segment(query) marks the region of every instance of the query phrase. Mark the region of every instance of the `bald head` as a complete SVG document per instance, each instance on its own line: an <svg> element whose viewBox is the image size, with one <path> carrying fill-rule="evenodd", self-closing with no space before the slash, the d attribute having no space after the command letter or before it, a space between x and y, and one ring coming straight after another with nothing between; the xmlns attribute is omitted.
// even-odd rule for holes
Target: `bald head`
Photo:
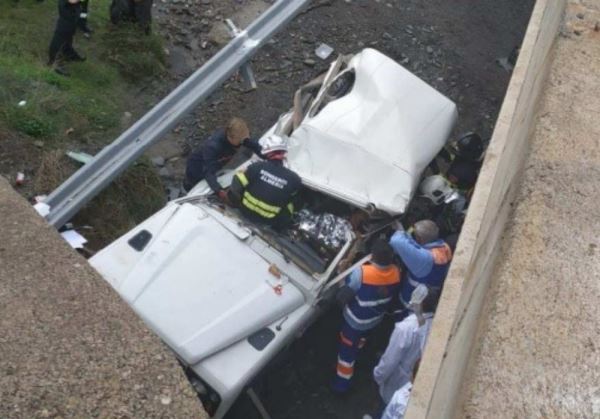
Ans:
<svg viewBox="0 0 600 419"><path fill-rule="evenodd" d="M414 224L414 233L415 239L418 243L422 244L426 244L434 241L439 238L439 229L437 225L433 221L429 220L421 220Z"/></svg>

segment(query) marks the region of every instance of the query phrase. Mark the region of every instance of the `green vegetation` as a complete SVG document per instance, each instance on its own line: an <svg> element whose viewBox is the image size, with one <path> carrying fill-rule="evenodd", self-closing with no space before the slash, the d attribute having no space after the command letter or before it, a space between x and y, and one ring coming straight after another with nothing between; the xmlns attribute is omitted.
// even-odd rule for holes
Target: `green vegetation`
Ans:
<svg viewBox="0 0 600 419"><path fill-rule="evenodd" d="M32 195L50 192L79 167L64 156L67 148L95 153L104 145L114 140L126 127L122 126L124 111L133 114L128 123L145 111L145 103L156 98L140 96L141 87L164 73L166 64L161 39L156 35L145 36L135 24L112 25L108 17L109 0L94 0L90 5L90 26L94 31L91 39L86 39L80 31L75 36L74 47L88 61L66 64L70 77L61 76L47 66L49 44L54 30L58 13L56 0L0 0L0 141L4 142L2 149L12 153L18 167L36 167L30 190L21 189L22 193ZM76 217L77 224L90 224L94 226L94 232L82 232L101 245L114 238L164 205L164 190L151 164L142 158ZM1 168L3 173L8 173L11 168ZM30 160L24 164L23 158Z"/></svg>
<svg viewBox="0 0 600 419"><path fill-rule="evenodd" d="M72 63L67 66L72 77L62 77L46 66L48 48L58 14L56 1L39 2L31 0L0 0L2 12L0 19L0 116L0 125L31 137L42 138L58 146L67 138L67 129L75 137L84 135L88 138L112 139L118 132L120 116L128 107L126 92L131 92L131 84L139 83L160 75L165 69L165 59L160 39L156 35L144 36L136 26L131 24L114 27L108 19L109 0L95 0L90 7L90 25L95 31L91 40L86 39L78 31L74 43L75 49L89 59L83 63ZM17 105L22 101L27 103L23 106Z"/></svg>

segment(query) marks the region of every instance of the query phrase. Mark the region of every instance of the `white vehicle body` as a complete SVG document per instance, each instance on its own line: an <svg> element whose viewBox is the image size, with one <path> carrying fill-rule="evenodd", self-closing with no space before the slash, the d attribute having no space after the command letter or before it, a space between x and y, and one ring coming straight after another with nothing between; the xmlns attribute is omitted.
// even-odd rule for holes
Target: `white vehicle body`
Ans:
<svg viewBox="0 0 600 419"><path fill-rule="evenodd" d="M171 202L162 210L91 258L90 262L147 324L201 380L219 395L221 401L214 417L222 417L243 389L286 345L304 330L319 313L316 303L324 286L335 275L339 263L351 247L354 237L350 237L323 271L317 272L274 233L245 222L235 210L220 209L206 199L211 191L203 180L184 198ZM392 60L372 49L366 49L348 61L347 70L355 71L355 81L350 92L328 103L318 112L312 109L287 139L289 147L287 164L300 175L306 187L357 208L376 208L394 216L404 212L417 187L424 169L446 143L457 118L456 105ZM333 78L328 77L313 103L314 108ZM235 171L229 171L219 178L222 185L228 185ZM288 113L279 122L279 126L291 117Z"/></svg>

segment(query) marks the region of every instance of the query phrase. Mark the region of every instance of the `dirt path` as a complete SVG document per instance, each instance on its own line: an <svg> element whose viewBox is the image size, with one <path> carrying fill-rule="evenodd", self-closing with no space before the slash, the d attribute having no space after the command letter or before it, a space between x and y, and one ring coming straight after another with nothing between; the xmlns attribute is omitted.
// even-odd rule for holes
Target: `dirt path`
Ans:
<svg viewBox="0 0 600 419"><path fill-rule="evenodd" d="M543 417L562 418L600 418L600 338L598 302L600 298L600 220L598 208L600 204L600 38L600 0L570 1L567 19L556 48L556 56L543 100L512 223L508 230L490 294L487 313L481 326L480 343L465 390L464 417L525 418Z"/></svg>

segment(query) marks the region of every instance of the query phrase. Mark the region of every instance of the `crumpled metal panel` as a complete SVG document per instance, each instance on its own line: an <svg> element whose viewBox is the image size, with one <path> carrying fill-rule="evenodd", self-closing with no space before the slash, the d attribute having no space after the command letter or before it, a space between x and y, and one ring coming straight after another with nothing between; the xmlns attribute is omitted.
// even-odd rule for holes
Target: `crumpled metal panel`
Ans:
<svg viewBox="0 0 600 419"><path fill-rule="evenodd" d="M325 192L354 205L364 208L372 204L377 208L393 214L399 214L404 212L417 187L423 171L448 140L457 118L456 105L450 100L391 59L372 49L366 49L352 58L348 65L356 70L355 84L350 93L329 103L314 117L305 119L289 138L288 166L300 175L308 186Z"/></svg>

